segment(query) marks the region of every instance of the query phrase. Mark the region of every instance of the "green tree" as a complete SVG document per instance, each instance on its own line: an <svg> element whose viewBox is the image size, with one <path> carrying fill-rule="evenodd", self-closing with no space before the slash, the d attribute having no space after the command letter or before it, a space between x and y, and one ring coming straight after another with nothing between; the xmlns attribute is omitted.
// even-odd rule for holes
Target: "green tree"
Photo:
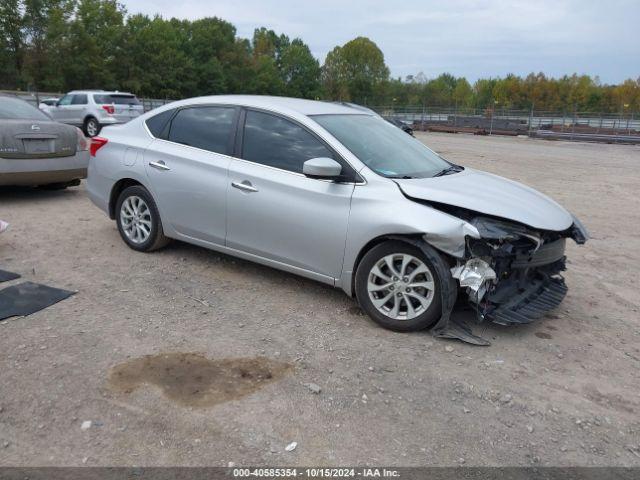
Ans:
<svg viewBox="0 0 640 480"><path fill-rule="evenodd" d="M117 64L124 59L122 46L123 42L125 10L116 0L80 0L75 15L70 24L69 31L69 46L67 51L62 53L65 59L65 73L67 88L100 88L111 89L120 88L118 79L116 74L119 68Z"/></svg>
<svg viewBox="0 0 640 480"><path fill-rule="evenodd" d="M313 99L318 98L321 94L321 86L320 81L321 69L318 60L314 58L308 46L300 39L296 38L282 50L280 61L280 72L285 85L285 94L289 96Z"/></svg>
<svg viewBox="0 0 640 480"><path fill-rule="evenodd" d="M25 64L26 76L34 89L44 91L51 90L56 91L64 88L64 81L63 68L67 61L64 55L59 54L66 51L69 21L75 8L75 0L25 0L24 5L24 26L26 35L29 41L27 58Z"/></svg>
<svg viewBox="0 0 640 480"><path fill-rule="evenodd" d="M24 16L22 12L23 4L21 0L0 0L0 85L6 88L19 88L23 86L22 72L25 54L24 50L25 44Z"/></svg>
<svg viewBox="0 0 640 480"><path fill-rule="evenodd" d="M229 66L224 53L235 47L236 30L232 24L218 18L204 18L191 23L190 30L191 34L185 46L185 54L189 55L193 63L196 82L196 88L198 95L226 93L228 89L227 71Z"/></svg>
<svg viewBox="0 0 640 480"><path fill-rule="evenodd" d="M471 86L467 80L463 77L456 79L456 84L452 96L453 100L456 106L461 108L466 107L472 106L473 100L473 91Z"/></svg>
<svg viewBox="0 0 640 480"><path fill-rule="evenodd" d="M323 82L325 89L325 93L329 98L366 104L373 104L382 98L385 85L389 78L389 70L385 63L383 54L376 44L366 37L359 37L348 42L341 47L336 47L328 54L323 67Z"/></svg>
<svg viewBox="0 0 640 480"><path fill-rule="evenodd" d="M441 105L448 106L454 104L453 96L457 81L455 77L447 72L434 79L427 81L423 88L423 95L425 99L425 103L429 105Z"/></svg>
<svg viewBox="0 0 640 480"><path fill-rule="evenodd" d="M252 62L253 76L251 84L248 88L251 93L278 95L283 94L285 89L284 81L280 72L280 68L282 53L283 49L289 45L289 38L283 34L279 36L273 31L262 27L254 31L251 47L252 49Z"/></svg>
<svg viewBox="0 0 640 480"><path fill-rule="evenodd" d="M122 60L127 60L122 65L124 71L121 70L120 77L121 88L133 91L142 96L165 98L179 98L200 93L197 89L197 80L194 74L193 60L184 52L189 37L188 22L173 19L169 21L157 16L152 19L144 15L135 15L129 18L126 27L126 36L127 40L124 44Z"/></svg>

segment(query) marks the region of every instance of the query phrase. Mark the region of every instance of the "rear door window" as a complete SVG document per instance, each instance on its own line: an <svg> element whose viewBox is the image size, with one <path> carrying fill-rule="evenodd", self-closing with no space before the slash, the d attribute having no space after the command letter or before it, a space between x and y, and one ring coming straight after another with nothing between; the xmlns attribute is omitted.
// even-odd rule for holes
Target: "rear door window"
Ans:
<svg viewBox="0 0 640 480"><path fill-rule="evenodd" d="M71 103L73 105L86 105L87 103L87 95L85 94L77 94L75 95L74 95L72 100Z"/></svg>
<svg viewBox="0 0 640 480"><path fill-rule="evenodd" d="M173 117L167 139L173 142L227 155L230 153L231 141L232 134L235 130L235 124L237 109L233 107L205 106L201 107L191 107L182 109Z"/></svg>

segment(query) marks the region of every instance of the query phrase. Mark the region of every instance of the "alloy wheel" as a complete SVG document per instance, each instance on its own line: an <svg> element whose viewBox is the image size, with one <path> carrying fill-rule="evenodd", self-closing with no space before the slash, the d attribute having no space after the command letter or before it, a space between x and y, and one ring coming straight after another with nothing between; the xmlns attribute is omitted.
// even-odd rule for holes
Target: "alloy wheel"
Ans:
<svg viewBox="0 0 640 480"><path fill-rule="evenodd" d="M98 126L97 122L93 120L89 120L87 123L87 127L86 127L88 135L91 137L97 136L98 132Z"/></svg>
<svg viewBox="0 0 640 480"><path fill-rule="evenodd" d="M151 211L145 201L140 196L129 196L123 201L120 212L120 216L122 228L125 234L130 241L136 244L142 244L149 238L152 228L152 220Z"/></svg>
<svg viewBox="0 0 640 480"><path fill-rule="evenodd" d="M422 260L406 253L386 255L375 263L368 275L367 290L370 299L376 309L385 316L397 320L410 320L424 313L433 301L435 286L432 272Z"/></svg>

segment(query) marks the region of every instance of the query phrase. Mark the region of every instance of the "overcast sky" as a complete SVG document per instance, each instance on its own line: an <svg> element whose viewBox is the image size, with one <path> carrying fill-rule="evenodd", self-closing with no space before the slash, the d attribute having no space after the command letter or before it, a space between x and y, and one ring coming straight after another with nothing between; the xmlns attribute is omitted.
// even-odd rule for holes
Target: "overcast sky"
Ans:
<svg viewBox="0 0 640 480"><path fill-rule="evenodd" d="M217 16L233 23L241 37L250 38L255 27L265 26L290 37L301 37L321 62L332 48L358 36L368 36L381 48L393 76L404 76L421 72L431 78L445 71L475 81L478 77L503 76L509 73L524 75L533 71L555 76L576 72L599 76L602 82L613 83L640 76L640 0L539 0L519 1L497 0L313 0L120 0L130 13L160 14L166 18L174 17L193 19L209 16Z"/></svg>

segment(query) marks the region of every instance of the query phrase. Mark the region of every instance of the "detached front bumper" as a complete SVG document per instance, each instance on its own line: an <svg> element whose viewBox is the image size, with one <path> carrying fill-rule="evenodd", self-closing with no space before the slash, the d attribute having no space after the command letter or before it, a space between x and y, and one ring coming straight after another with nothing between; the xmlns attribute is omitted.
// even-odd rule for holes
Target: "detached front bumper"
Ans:
<svg viewBox="0 0 640 480"><path fill-rule="evenodd" d="M565 269L565 256L566 238L560 238L540 245L534 249L526 246L526 242L504 243L499 247L485 250L486 255L482 259L472 258L463 267L459 266L452 270L454 277L460 279L460 285L467 288L469 299L477 313L479 320L487 320L504 325L526 324L541 318L559 305L567 294L568 289L561 274ZM481 279L476 278L473 285L469 286L465 274L475 265L475 272L481 273ZM484 268L476 268L479 263Z"/></svg>
<svg viewBox="0 0 640 480"><path fill-rule="evenodd" d="M485 318L495 323L503 325L513 325L530 323L543 317L550 311L558 307L566 295L568 289L563 278L559 276L553 277L547 276L533 281L524 289L502 303L496 305L492 305L490 310L485 314Z"/></svg>

